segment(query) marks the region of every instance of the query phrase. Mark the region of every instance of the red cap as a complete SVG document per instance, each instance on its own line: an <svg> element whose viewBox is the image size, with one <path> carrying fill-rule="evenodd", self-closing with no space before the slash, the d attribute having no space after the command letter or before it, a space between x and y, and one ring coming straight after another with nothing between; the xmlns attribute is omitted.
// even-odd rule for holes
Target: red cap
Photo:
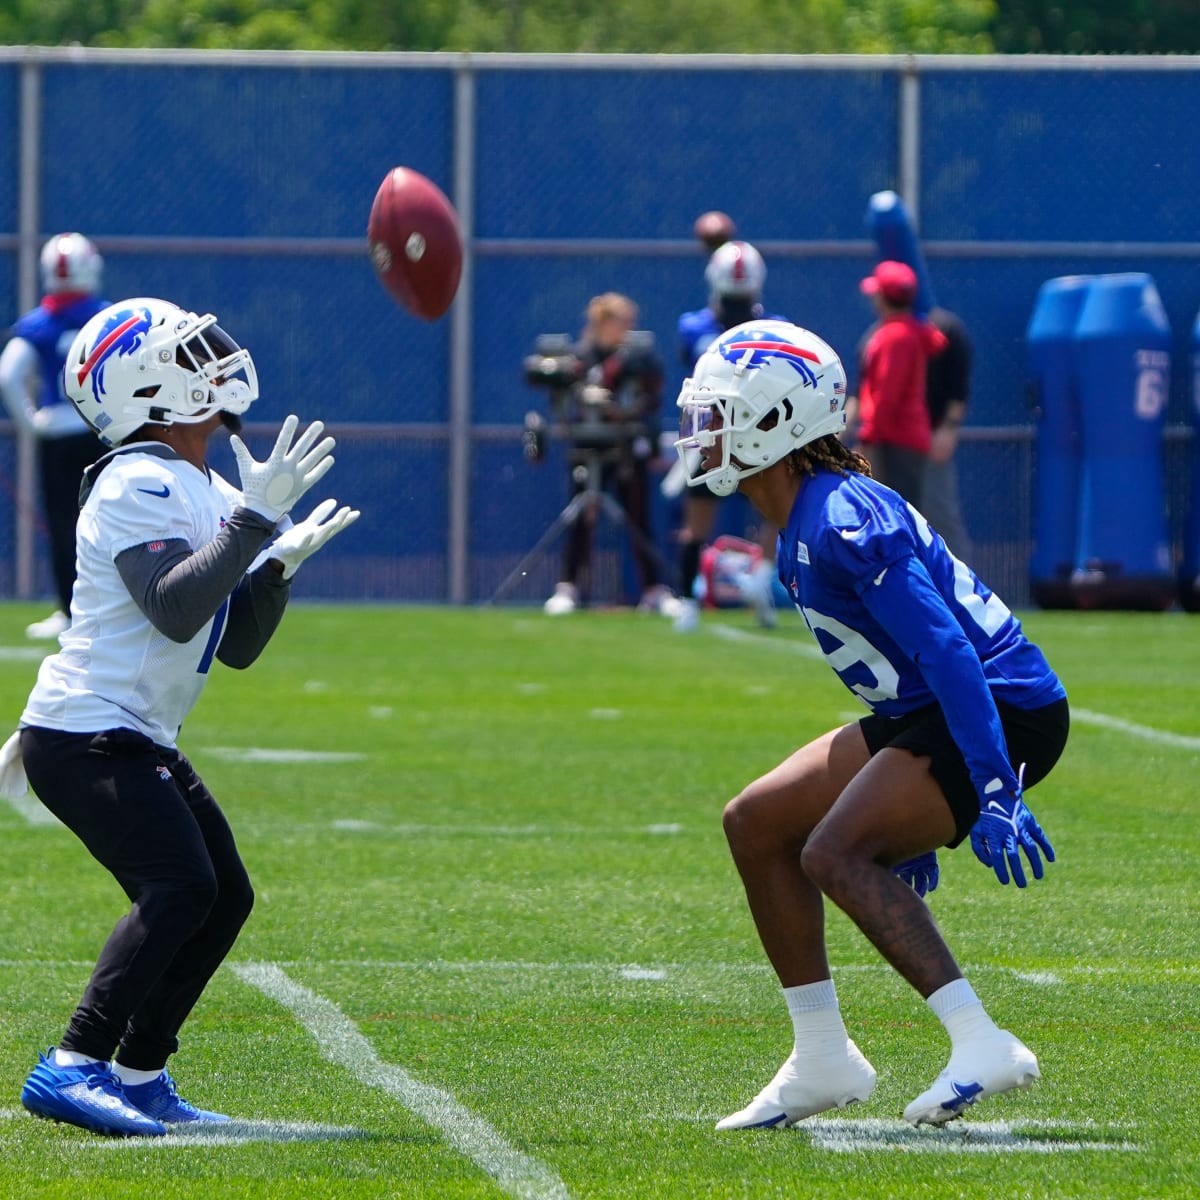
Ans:
<svg viewBox="0 0 1200 1200"><path fill-rule="evenodd" d="M916 275L912 268L904 263L892 260L883 260L877 266L873 274L863 279L860 284L860 291L867 295L881 294L885 301L895 304L907 304L912 302L916 295L918 284Z"/></svg>

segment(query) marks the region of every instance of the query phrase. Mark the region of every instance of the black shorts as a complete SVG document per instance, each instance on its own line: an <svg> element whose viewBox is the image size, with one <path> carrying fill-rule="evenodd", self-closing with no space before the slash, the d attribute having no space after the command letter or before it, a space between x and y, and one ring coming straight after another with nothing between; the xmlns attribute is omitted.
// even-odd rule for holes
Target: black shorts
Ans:
<svg viewBox="0 0 1200 1200"><path fill-rule="evenodd" d="M943 712L939 704L932 704L895 719L872 714L859 721L871 757L886 747L900 748L931 759L930 772L941 788L956 823L956 835L947 845L954 848L966 838L979 816L979 798L964 758L949 729ZM1006 741L1009 760L1015 773L1024 762L1024 786L1027 790L1046 776L1057 762L1065 746L1069 729L1069 707L1066 698L1030 711L998 701L996 705Z"/></svg>

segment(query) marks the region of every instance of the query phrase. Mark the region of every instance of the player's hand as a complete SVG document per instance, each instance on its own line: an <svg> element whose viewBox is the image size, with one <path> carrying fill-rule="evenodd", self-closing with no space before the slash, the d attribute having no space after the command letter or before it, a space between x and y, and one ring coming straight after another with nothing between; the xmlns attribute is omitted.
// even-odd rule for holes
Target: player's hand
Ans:
<svg viewBox="0 0 1200 1200"><path fill-rule="evenodd" d="M284 422L274 447L264 463L254 460L240 437L235 434L230 439L239 471L244 506L271 521L276 521L290 510L306 492L326 474L335 461L330 456L335 444L334 438L328 437L316 442L325 427L321 421L315 421L292 443L299 421L295 415L289 415Z"/></svg>
<svg viewBox="0 0 1200 1200"><path fill-rule="evenodd" d="M1022 850L1028 859L1035 879L1043 879L1044 869L1041 854L1049 862L1056 860L1053 848L1036 819L1024 803L1019 782L1016 793L1004 793L999 787L993 792L985 792L979 818L970 833L972 849L981 863L992 868L1001 884L1008 884L1010 871L1014 883L1019 887L1025 887L1027 882L1020 856Z"/></svg>
<svg viewBox="0 0 1200 1200"><path fill-rule="evenodd" d="M267 549L267 558L282 563L284 579L290 579L303 562L327 543L330 539L353 523L360 515L360 511L344 506L334 513L335 499L327 499L319 504L305 520L291 526L279 534Z"/></svg>
<svg viewBox="0 0 1200 1200"><path fill-rule="evenodd" d="M939 881L939 867L936 852L932 851L895 865L892 870L896 876L915 890L918 896L923 897L937 888Z"/></svg>

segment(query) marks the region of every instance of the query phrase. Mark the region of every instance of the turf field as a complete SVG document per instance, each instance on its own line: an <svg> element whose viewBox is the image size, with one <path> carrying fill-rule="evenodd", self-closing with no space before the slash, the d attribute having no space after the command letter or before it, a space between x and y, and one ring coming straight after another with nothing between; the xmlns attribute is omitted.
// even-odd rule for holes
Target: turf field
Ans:
<svg viewBox="0 0 1200 1200"><path fill-rule="evenodd" d="M1023 892L1000 886L965 847L945 856L933 909L986 1004L1040 1055L1044 1079L1034 1090L994 1099L946 1130L909 1130L899 1115L943 1066L949 1048L939 1024L838 913L831 917L830 946L845 1019L880 1076L871 1102L782 1132L715 1133L714 1120L748 1101L790 1050L790 1027L773 977L763 962L719 828L723 801L805 739L857 713L793 613L766 634L743 612L724 614L683 638L659 618L600 612L548 620L538 611L295 606L262 661L245 674L218 669L180 740L228 812L257 888L256 912L189 1022L172 1068L185 1097L238 1118L225 1131L118 1142L28 1118L17 1099L25 1073L61 1030L124 899L105 872L37 806L0 803L0 1197L305 1200L400 1197L497 1198L970 1197L1190 1198L1200 1194L1200 931L1200 616L1031 613L1024 620L1068 685L1076 720L1065 760L1029 800L1059 853L1045 880ZM42 608L0 605L1 738L16 721L38 663L21 630Z"/></svg>

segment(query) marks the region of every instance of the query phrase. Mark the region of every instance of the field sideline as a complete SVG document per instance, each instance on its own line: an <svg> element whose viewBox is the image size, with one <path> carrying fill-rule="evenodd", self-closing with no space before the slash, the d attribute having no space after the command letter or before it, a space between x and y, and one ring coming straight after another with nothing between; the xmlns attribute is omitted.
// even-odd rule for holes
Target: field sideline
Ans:
<svg viewBox="0 0 1200 1200"><path fill-rule="evenodd" d="M107 875L37 803L0 803L5 859L0 895L0 1199L375 1200L404 1197L641 1200L762 1197L1189 1198L1200 1194L1194 1078L1200 1073L1200 799L1200 618L1173 614L1023 614L1069 689L1075 725L1064 762L1029 799L1060 857L1026 892L1000 886L965 847L942 856L942 885L930 904L990 1011L1039 1053L1044 1080L1030 1092L997 1098L945 1130L910 1130L900 1112L943 1066L949 1045L932 1014L837 913L830 920L830 951L847 1026L880 1075L870 1102L781 1132L715 1133L714 1120L748 1101L791 1048L786 1011L759 949L719 827L723 801L797 745L858 712L791 612L768 634L744 612L724 613L682 638L663 619L608 611L547 620L539 610L295 605L260 663L244 674L219 669L179 740L227 811L258 892L254 915L185 1028L172 1070L185 1097L235 1116L231 1127L144 1141L116 1141L28 1118L17 1096L36 1054L57 1039L124 900ZM42 608L0 603L1 739L15 725L42 652L21 633Z"/></svg>

